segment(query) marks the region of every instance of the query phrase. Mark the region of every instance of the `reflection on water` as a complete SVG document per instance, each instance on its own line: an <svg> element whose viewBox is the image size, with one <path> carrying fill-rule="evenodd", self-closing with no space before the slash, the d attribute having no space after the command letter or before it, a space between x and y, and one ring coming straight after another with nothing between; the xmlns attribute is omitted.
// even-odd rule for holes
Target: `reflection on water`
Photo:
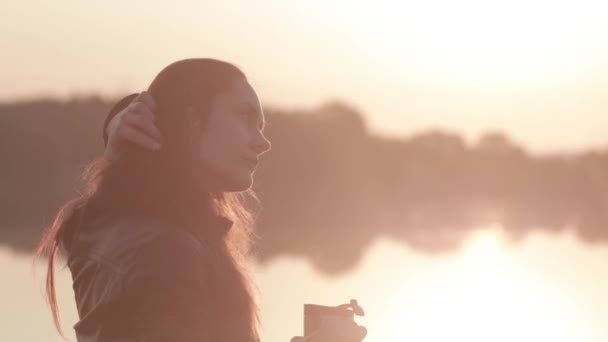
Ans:
<svg viewBox="0 0 608 342"><path fill-rule="evenodd" d="M474 342L497 341L608 341L608 274L605 270L608 254L608 247L590 248L565 235L560 236L532 235L519 246L510 247L501 240L497 229L473 236L459 254L440 256L422 255L389 241L377 241L371 248L357 270L333 279L317 273L305 260L285 258L263 267L256 266L263 321L262 341L286 341L302 332L302 303L335 305L356 297L366 310L366 316L357 320L369 329L368 341L428 341L465 340ZM3 271L0 318L0 341L60 341L55 332L49 311L42 298L44 269L38 266L38 283L33 283L29 255L17 255L5 248L0 250L0 267ZM62 268L57 278L57 290L65 328L71 341L75 341L71 327L77 319L68 268Z"/></svg>

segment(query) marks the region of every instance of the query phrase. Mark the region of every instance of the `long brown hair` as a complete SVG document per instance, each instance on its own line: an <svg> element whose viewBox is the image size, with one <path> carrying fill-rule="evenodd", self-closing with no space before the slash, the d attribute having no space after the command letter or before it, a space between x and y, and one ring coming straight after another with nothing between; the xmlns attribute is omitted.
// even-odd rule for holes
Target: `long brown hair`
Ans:
<svg viewBox="0 0 608 342"><path fill-rule="evenodd" d="M254 237L253 228L254 214L246 205L248 198L257 203L257 198L252 188L240 193L206 191L200 180L200 170L193 165L190 153L192 146L188 132L190 124L185 116L187 106L195 106L201 114L200 127L204 128L212 101L215 96L228 88L233 81L246 80L245 76L235 65L212 59L188 59L173 63L160 72L148 88L157 105L156 114L157 125L163 135L163 147L157 152L149 151L135 145L125 145L119 157L111 161L101 157L91 162L86 168L83 174L85 189L81 196L67 202L59 211L50 227L45 231L34 256L34 263L42 256L49 256L46 282L47 300L50 306L55 326L61 336L65 337L62 330L54 283L54 260L61 249L66 250L62 238L67 228L84 209L89 210L100 210L105 213L136 213L155 218L182 228L195 230L211 240L218 260L211 260L219 271L216 282L235 286L217 286L232 291L221 297L223 307L230 309L232 334L237 326L242 326L241 337L256 339L258 335L259 312L252 279L247 266L247 259ZM208 218L222 216L233 222L228 234L221 239L213 239L217 234L204 225ZM132 96L124 99L112 108L111 114L120 111L129 104Z"/></svg>

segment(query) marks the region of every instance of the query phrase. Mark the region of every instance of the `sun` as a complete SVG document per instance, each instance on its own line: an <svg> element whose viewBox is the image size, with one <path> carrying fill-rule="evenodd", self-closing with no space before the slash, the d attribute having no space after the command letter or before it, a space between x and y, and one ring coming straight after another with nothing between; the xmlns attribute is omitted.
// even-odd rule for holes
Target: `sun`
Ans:
<svg viewBox="0 0 608 342"><path fill-rule="evenodd" d="M585 0L581 1L521 0L502 1L484 0L451 1L447 0L409 1L398 2L378 0L379 1L336 5L334 10L348 13L340 22L347 37L358 45L360 54L375 59L395 73L400 69L402 77L448 87L484 87L492 84L494 90L516 89L551 84L575 77L597 57L597 49L604 49L598 44L607 33L603 16L608 9L608 2Z"/></svg>
<svg viewBox="0 0 608 342"><path fill-rule="evenodd" d="M382 327L375 327L378 331L375 338L381 341L413 341L436 342L452 341L485 342L489 341L500 342L528 342L547 341L558 342L591 341L582 319L576 316L577 311L573 304L569 302L565 293L560 293L556 286L525 272L525 268L512 262L499 234L489 230L485 230L473 236L469 242L465 251L452 264L449 271L417 290L415 296L408 295L407 299L395 297L392 301L399 304L392 307L393 312L385 313L390 318L384 321Z"/></svg>

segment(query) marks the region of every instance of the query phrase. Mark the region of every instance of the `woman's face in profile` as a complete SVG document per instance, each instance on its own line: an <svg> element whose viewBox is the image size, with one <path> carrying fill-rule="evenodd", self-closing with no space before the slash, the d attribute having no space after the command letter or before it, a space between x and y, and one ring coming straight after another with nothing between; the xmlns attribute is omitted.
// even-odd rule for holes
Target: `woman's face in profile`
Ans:
<svg viewBox="0 0 608 342"><path fill-rule="evenodd" d="M233 83L229 89L216 96L210 111L207 123L195 146L195 159L205 165L205 186L212 191L225 192L235 192L244 191L250 188L253 181L252 177L259 157L271 148L271 144L263 134L265 123L264 115L257 95L251 86L244 79Z"/></svg>

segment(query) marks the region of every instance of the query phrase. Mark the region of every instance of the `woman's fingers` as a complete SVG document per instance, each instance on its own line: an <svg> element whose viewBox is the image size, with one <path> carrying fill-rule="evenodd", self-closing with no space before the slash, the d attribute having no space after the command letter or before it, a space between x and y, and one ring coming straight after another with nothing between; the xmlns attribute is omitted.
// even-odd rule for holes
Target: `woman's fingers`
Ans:
<svg viewBox="0 0 608 342"><path fill-rule="evenodd" d="M135 129L147 135L153 139L160 143L162 138L161 132L154 122L154 114L146 107L142 106L138 107L134 105L132 113L128 113L124 118L125 125Z"/></svg>
<svg viewBox="0 0 608 342"><path fill-rule="evenodd" d="M363 340L367 335L367 329L363 326L359 326L354 330L356 330L355 337L356 340L359 341Z"/></svg>
<svg viewBox="0 0 608 342"><path fill-rule="evenodd" d="M360 342L367 336L367 329L363 326L358 325L356 322L343 319L344 318L338 318L336 319L327 319L322 323L320 328L312 334L306 338L306 341L315 342Z"/></svg>
<svg viewBox="0 0 608 342"><path fill-rule="evenodd" d="M361 326L353 322L353 323L345 327L339 332L335 335L337 341L352 342L359 342L363 340L367 334L367 329L363 326Z"/></svg>
<svg viewBox="0 0 608 342"><path fill-rule="evenodd" d="M142 92L124 109L118 113L110 122L108 126L108 133L109 139L106 151L110 158L120 154L121 146L126 142L130 142L145 148L152 150L158 150L162 141L162 135L155 123L155 114L156 104L148 92Z"/></svg>
<svg viewBox="0 0 608 342"><path fill-rule="evenodd" d="M122 141L129 141L136 144L149 149L154 150L158 150L160 147L160 143L155 139L149 136L138 129L126 125L121 127L117 133Z"/></svg>
<svg viewBox="0 0 608 342"><path fill-rule="evenodd" d="M367 334L367 329L353 321L342 321L343 324L338 324L333 327L338 329L334 331L334 335L337 341L352 342L359 342L363 340Z"/></svg>
<svg viewBox="0 0 608 342"><path fill-rule="evenodd" d="M153 98L147 91L143 91L132 101L135 102L140 102L144 104L151 112L155 112L156 108L156 104L154 99Z"/></svg>

